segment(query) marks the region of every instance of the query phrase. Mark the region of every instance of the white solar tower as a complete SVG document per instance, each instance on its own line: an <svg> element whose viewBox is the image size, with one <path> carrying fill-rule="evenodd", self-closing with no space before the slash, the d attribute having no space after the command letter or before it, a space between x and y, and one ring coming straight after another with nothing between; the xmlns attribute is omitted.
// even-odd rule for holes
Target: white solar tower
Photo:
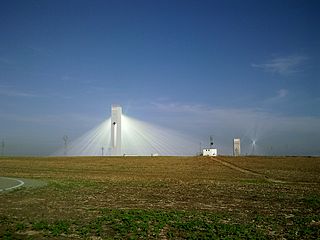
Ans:
<svg viewBox="0 0 320 240"><path fill-rule="evenodd" d="M233 152L234 156L240 156L241 152L240 143L240 139L238 138L239 139L234 139L233 144Z"/></svg>
<svg viewBox="0 0 320 240"><path fill-rule="evenodd" d="M117 105L112 105L111 114L111 155L116 156L122 155L121 154L121 122L122 110L121 106Z"/></svg>

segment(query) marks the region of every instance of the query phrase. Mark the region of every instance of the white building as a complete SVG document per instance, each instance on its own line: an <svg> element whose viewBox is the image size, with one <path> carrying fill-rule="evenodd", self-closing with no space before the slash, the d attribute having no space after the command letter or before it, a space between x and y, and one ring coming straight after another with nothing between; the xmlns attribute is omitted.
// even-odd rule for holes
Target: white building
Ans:
<svg viewBox="0 0 320 240"><path fill-rule="evenodd" d="M205 148L207 149L203 149L203 156L217 156L217 149L211 148Z"/></svg>

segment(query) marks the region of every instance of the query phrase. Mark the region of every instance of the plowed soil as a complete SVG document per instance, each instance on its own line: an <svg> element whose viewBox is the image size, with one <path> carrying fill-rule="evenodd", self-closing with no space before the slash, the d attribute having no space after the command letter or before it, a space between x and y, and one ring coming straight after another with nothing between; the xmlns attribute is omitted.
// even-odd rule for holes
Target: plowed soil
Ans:
<svg viewBox="0 0 320 240"><path fill-rule="evenodd" d="M320 236L320 157L226 157L220 156L216 158L204 157L76 157L16 158L12 157L0 158L0 176L34 179L45 181L48 185L38 188L23 188L5 193L0 193L0 238L15 239L41 239L45 238L60 239L90 238L95 239L122 238L168 239L201 238L221 238L314 239Z"/></svg>

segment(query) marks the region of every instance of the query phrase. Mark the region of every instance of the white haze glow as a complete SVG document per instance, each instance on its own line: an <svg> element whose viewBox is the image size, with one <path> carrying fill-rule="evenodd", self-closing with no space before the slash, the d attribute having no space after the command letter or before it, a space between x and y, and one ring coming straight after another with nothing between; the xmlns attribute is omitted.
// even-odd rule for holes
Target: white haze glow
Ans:
<svg viewBox="0 0 320 240"><path fill-rule="evenodd" d="M199 141L193 138L184 135L176 131L154 125L123 115L122 116L122 141L121 154L144 156L149 156L152 154L157 154L165 156L184 155L196 155L199 151ZM67 148L63 148L54 154L60 156L64 155L73 156L92 156L111 155L111 120L109 118L74 141L67 144Z"/></svg>

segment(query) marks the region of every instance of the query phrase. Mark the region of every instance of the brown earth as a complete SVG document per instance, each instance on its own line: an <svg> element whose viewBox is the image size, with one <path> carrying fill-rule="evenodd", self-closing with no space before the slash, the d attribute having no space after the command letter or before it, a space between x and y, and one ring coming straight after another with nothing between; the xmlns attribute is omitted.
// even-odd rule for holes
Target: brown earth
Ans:
<svg viewBox="0 0 320 240"><path fill-rule="evenodd" d="M320 197L320 157L226 157L220 156L216 158L196 157L74 157L16 158L12 157L0 158L0 176L31 178L47 181L48 185L42 188L22 189L0 195L0 218L12 221L31 222L37 219L45 219L51 221L62 219L70 219L88 222L99 214L99 209L107 208L124 209L156 209L171 210L204 211L218 213L226 213L236 216L232 221L243 223L251 222L257 215L282 220L278 222L279 230L275 236L280 237L287 224L291 224L291 216L312 216L320 213L318 208L313 208L306 204L306 200L313 196ZM264 226L265 230L269 227Z"/></svg>

